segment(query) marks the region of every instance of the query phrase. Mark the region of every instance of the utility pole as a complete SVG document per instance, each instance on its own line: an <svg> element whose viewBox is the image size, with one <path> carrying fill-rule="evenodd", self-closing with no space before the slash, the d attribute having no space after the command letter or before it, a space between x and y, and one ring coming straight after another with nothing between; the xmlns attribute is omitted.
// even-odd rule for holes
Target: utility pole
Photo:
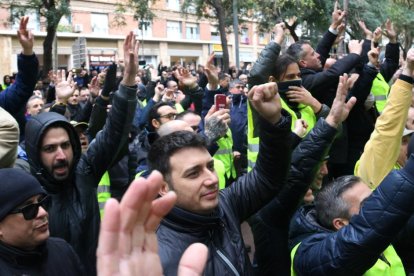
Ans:
<svg viewBox="0 0 414 276"><path fill-rule="evenodd" d="M233 23L234 35L235 45L234 43L235 51L235 58L236 68L239 68L239 63L240 65L239 58L239 35L238 30L239 32L238 15L238 0L233 0Z"/></svg>

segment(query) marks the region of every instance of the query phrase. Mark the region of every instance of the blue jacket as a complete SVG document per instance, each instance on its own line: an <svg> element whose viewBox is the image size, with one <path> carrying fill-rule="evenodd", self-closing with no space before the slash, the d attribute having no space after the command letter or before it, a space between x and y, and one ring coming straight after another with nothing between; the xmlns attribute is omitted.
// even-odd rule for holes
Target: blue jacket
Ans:
<svg viewBox="0 0 414 276"><path fill-rule="evenodd" d="M19 53L18 58L18 73L15 82L3 91L0 95L0 106L10 113L16 120L19 124L20 132L21 137L25 137L24 136L25 125L26 119L24 115L28 99L32 96L36 83L38 77L39 63L36 55L35 54L28 56Z"/></svg>
<svg viewBox="0 0 414 276"><path fill-rule="evenodd" d="M331 231L320 226L315 218L315 211L313 206L304 207L299 210L292 221L290 235L292 247L301 241L294 258L294 268L297 275L361 275L375 264L381 254L391 243L396 237L400 230L404 228L414 211L414 171L414 156L412 155L403 169L393 171L386 177L369 198L365 200L359 214L352 217L349 224L336 232Z"/></svg>

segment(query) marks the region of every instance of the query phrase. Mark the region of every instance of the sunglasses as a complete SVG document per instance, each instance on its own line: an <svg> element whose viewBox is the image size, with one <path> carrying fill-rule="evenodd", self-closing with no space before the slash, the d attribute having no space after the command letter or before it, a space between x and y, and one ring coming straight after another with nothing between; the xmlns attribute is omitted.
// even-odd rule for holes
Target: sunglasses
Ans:
<svg viewBox="0 0 414 276"><path fill-rule="evenodd" d="M40 206L45 209L48 204L50 200L50 197L48 196L44 196L40 201L36 203L32 203L25 206L21 208L16 209L10 212L9 214L13 214L22 213L25 220L30 220L34 219L37 215L39 210L39 206Z"/></svg>

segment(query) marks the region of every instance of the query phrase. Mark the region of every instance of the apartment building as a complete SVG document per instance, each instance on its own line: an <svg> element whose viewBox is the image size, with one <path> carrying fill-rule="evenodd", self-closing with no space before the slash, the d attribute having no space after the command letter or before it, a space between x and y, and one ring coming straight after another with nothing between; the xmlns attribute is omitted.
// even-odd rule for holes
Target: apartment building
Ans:
<svg viewBox="0 0 414 276"><path fill-rule="evenodd" d="M160 61L165 65L170 65L178 62L184 64L191 63L204 64L210 52L214 51L218 60L222 55L217 23L198 18L191 14L184 16L180 11L180 0L159 0L152 4L151 8L155 14L154 22L149 22L145 28L138 28L140 22L134 21L132 14L124 14L126 26L118 27L114 24L116 16L115 11L117 0L85 0L81 1L71 0L71 15L62 19L58 28L57 41L58 66L62 68L69 68L78 67L84 61L87 68L102 68L118 58L123 59L123 39L130 30L134 31L141 44L139 52L140 59L156 66ZM3 49L0 55L3 65L0 69L0 76L17 70L16 56L21 50L16 35L18 24L7 22L12 9L1 8L0 13L0 45ZM239 60L248 63L255 61L258 55L270 39L270 35L257 33L254 21L240 25L239 45ZM35 35L35 52L39 57L41 66L43 53L42 42L45 36L45 21L35 13L30 11L26 14L30 16L29 27ZM230 63L234 65L234 35L228 35Z"/></svg>

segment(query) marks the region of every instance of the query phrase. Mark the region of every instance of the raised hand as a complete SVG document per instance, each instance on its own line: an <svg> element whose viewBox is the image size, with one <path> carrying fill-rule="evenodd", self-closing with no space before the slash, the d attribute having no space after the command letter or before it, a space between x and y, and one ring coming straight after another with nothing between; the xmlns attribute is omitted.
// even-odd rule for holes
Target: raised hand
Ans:
<svg viewBox="0 0 414 276"><path fill-rule="evenodd" d="M412 48L408 51L407 55L405 65L403 68L402 74L408 76L412 76L414 71L414 48Z"/></svg>
<svg viewBox="0 0 414 276"><path fill-rule="evenodd" d="M123 47L124 55L124 59L125 69L122 84L126 86L134 86L135 84L135 77L137 73L138 69L138 53L139 43L136 39L135 36L132 31L131 31L126 38L125 38Z"/></svg>
<svg viewBox="0 0 414 276"><path fill-rule="evenodd" d="M261 116L271 124L275 124L280 121L282 108L281 106L280 95L278 94L277 83L267 83L258 86L254 86L248 93L249 100L252 105Z"/></svg>
<svg viewBox="0 0 414 276"><path fill-rule="evenodd" d="M94 77L93 77L91 81L88 85L88 88L91 94L91 98L97 98L95 97L99 96L100 91L100 87L98 81L98 77L96 76Z"/></svg>
<svg viewBox="0 0 414 276"><path fill-rule="evenodd" d="M319 112L322 106L320 102L313 97L310 92L303 87L293 86L289 86L289 90L286 94L286 95L289 100L290 101L299 103L307 105L311 107L315 113Z"/></svg>
<svg viewBox="0 0 414 276"><path fill-rule="evenodd" d="M174 192L170 192L160 198L155 199L159 190L164 182L161 174L155 171L146 179L140 178L132 182L120 203L113 199L108 200L105 206L105 213L101 225L97 255L97 263L98 275L162 275L162 269L158 253L156 236L155 231L163 217L171 210L174 205L176 200L176 196ZM205 245L198 244L189 247L183 255L178 270L180 276L189 275L201 275L207 258L207 249Z"/></svg>
<svg viewBox="0 0 414 276"><path fill-rule="evenodd" d="M373 35L372 31L367 28L364 21L360 20L359 19L358 23L361 29L364 33L365 34L365 38L368 40L372 40Z"/></svg>
<svg viewBox="0 0 414 276"><path fill-rule="evenodd" d="M380 49L379 47L375 48L374 46L374 42L372 40L371 45L371 49L367 54L369 61L371 64L378 68L379 66L379 57Z"/></svg>
<svg viewBox="0 0 414 276"><path fill-rule="evenodd" d="M384 35L389 39L390 43L397 43L397 34L394 28L393 24L390 19L387 19L385 26Z"/></svg>
<svg viewBox="0 0 414 276"><path fill-rule="evenodd" d="M215 55L213 51L209 57L205 66L205 73L207 77L210 88L210 90L216 90L218 87L219 82L218 75L218 71L216 67L214 66L213 62Z"/></svg>
<svg viewBox="0 0 414 276"><path fill-rule="evenodd" d="M285 23L281 22L283 23L277 23L273 29L274 34L275 32L275 36L274 40L277 44L281 45L283 42L285 35Z"/></svg>
<svg viewBox="0 0 414 276"><path fill-rule="evenodd" d="M377 43L379 43L382 37L382 29L379 27L377 27L374 32L373 35L373 41Z"/></svg>
<svg viewBox="0 0 414 276"><path fill-rule="evenodd" d="M24 16L20 21L19 29L17 32L17 36L21 45L23 49L22 53L24 54L22 55L32 55L33 53L34 38L30 30L27 30L27 25L29 20L29 16Z"/></svg>
<svg viewBox="0 0 414 276"><path fill-rule="evenodd" d="M174 76L179 80L180 84L185 86L191 89L196 87L197 85L197 78L190 73L191 72L184 68L178 68L178 69L174 71Z"/></svg>
<svg viewBox="0 0 414 276"><path fill-rule="evenodd" d="M209 138L210 141L215 141L223 136L227 133L229 124L231 120L230 115L230 109L223 109L217 110L214 104L210 109L206 115L204 119L205 125L204 131L205 135Z"/></svg>
<svg viewBox="0 0 414 276"><path fill-rule="evenodd" d="M360 41L356 40L350 40L348 44L349 53L352 53L360 55L362 51L362 48L363 40Z"/></svg>
<svg viewBox="0 0 414 276"><path fill-rule="evenodd" d="M334 11L332 13L331 25L329 26L333 29L337 29L342 22L346 15L346 12L339 9L338 8L338 1L335 1L334 7Z"/></svg>
<svg viewBox="0 0 414 276"><path fill-rule="evenodd" d="M331 107L331 109L325 121L331 126L337 128L348 116L350 111L356 102L356 97L351 97L346 103L346 97L351 84L347 74L342 75L344 76L340 76L340 78L335 98Z"/></svg>
<svg viewBox="0 0 414 276"><path fill-rule="evenodd" d="M71 71L69 71L67 79L66 76L66 71L64 70L58 70L56 76L56 83L55 87L56 91L56 98L58 102L66 104L69 97L71 97L73 93L74 89L74 85Z"/></svg>

